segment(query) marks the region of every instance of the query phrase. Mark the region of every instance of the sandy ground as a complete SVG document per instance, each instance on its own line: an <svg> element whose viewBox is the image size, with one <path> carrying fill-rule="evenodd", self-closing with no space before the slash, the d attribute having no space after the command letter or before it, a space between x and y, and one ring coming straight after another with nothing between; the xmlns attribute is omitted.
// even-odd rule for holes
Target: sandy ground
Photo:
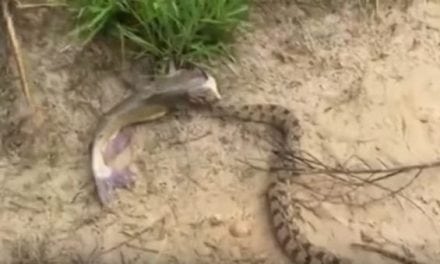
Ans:
<svg viewBox="0 0 440 264"><path fill-rule="evenodd" d="M252 169L239 160L266 159L268 144L263 139L269 131L261 125L216 120L199 113L180 113L151 124L137 126L129 157L138 173L137 186L131 191L120 190L119 202L114 212L103 212L98 204L90 172L88 148L98 117L130 92L113 71L121 65L116 50L97 42L82 52L65 37L70 25L61 9L41 9L20 10L16 18L31 83L46 119L41 129L34 129L22 121L24 101L13 73L3 66L7 63L2 55L2 76L0 91L0 182L0 263L287 263L270 232L264 198L268 176L266 172ZM327 164L343 164L349 168L397 166L440 160L440 126L440 3L417 1L404 12L397 3L387 7L382 0L378 17L368 16L360 8L340 7L334 13L275 1L267 1L252 12L253 31L242 37L237 45L238 61L234 64L219 66L215 72L224 100L230 102L271 102L287 106L296 112L304 132L302 147ZM396 263L374 254L351 248L350 243L376 242L379 246L403 255L412 256L425 263L440 263L440 191L439 169L426 169L415 179L415 172L401 174L379 183L393 190L409 185L399 194L392 196L376 186L364 186L338 197L343 188L327 175L303 175L298 181L313 187L313 193L296 184L292 186L292 195L308 201L313 210L303 208L299 222L306 236L315 243L363 264L376 263Z"/></svg>

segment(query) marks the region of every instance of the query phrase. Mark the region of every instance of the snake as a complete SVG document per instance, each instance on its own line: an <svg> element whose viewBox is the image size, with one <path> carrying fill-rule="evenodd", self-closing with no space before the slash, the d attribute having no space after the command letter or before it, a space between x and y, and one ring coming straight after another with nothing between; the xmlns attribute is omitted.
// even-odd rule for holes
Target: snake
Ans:
<svg viewBox="0 0 440 264"><path fill-rule="evenodd" d="M181 106L191 102L194 105L217 101L221 98L217 88L216 80L209 74L205 71L199 68L193 69L181 69L169 74L165 77L159 78L149 85L149 89L142 89L132 94L113 107L100 118L92 143L90 144L91 154L91 164L93 176L99 200L103 206L109 206L115 200L115 190L119 188L131 188L135 182L135 174L126 167L120 169L116 169L109 166L108 162L124 150L130 144L130 137L121 130L133 125L146 122L156 120L176 110Z"/></svg>
<svg viewBox="0 0 440 264"><path fill-rule="evenodd" d="M266 191L266 199L273 232L278 243L286 256L295 264L351 264L351 260L339 256L322 247L313 244L301 233L298 224L294 223L294 218L299 211L298 207L292 206L287 187L289 186L292 175L284 173L279 173L272 177ZM284 151L293 151L294 154L299 150L302 131L298 120L293 111L281 105L268 103L262 104L253 104L231 105L219 102L210 105L210 111L216 116L222 116L250 122L265 123L273 127L281 132Z"/></svg>

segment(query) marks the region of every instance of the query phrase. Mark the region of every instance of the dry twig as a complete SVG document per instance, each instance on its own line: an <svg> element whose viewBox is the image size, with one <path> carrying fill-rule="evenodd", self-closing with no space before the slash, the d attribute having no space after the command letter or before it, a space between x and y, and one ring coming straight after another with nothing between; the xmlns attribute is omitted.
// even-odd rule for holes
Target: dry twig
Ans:
<svg viewBox="0 0 440 264"><path fill-rule="evenodd" d="M408 187L420 176L424 169L438 167L440 167L440 161L429 162L420 164L400 166L382 169L371 169L373 168L353 170L347 169L340 165L333 167L326 165L316 157L309 153L305 152L300 156L289 151L274 151L274 155L286 165L275 167L276 166L269 167L269 171L286 171L294 175L309 174L321 174L326 175L348 186L356 186L353 190L348 191L346 194L354 191L358 188L366 185L370 185L380 189L386 193L365 203L359 204L356 206L365 206L396 195L403 198L423 214L432 222L434 222L421 207L408 197L400 192ZM378 182L402 173L411 171L413 170L417 171L413 177L404 185L394 190L380 184ZM267 168L263 168L245 161L241 161L255 169L262 170L267 170ZM359 174L371 174L368 178L361 177ZM336 174L348 176L351 179L346 179ZM374 177L374 175L385 173L385 175ZM344 203L348 205L355 205L345 201ZM328 195L325 200L329 200Z"/></svg>
<svg viewBox="0 0 440 264"><path fill-rule="evenodd" d="M403 264L423 264L423 263L416 260L396 253L386 250L382 248L376 247L369 245L354 243L350 245L355 248L364 249L362 250L374 252L386 257L394 260Z"/></svg>
<svg viewBox="0 0 440 264"><path fill-rule="evenodd" d="M23 9L38 8L49 7L53 7L66 6L66 3L59 1L60 2L48 3L50 2L44 3L31 3L33 4L25 3L21 3L20 1L16 0L15 0L16 4L16 7L19 9Z"/></svg>
<svg viewBox="0 0 440 264"><path fill-rule="evenodd" d="M26 98L28 105L34 113L35 105L33 99L29 90L29 87L27 79L27 75L26 73L19 42L16 33L12 17L9 10L9 6L10 0L2 0L2 8L3 16L5 20L8 33L12 48L13 53L16 61L18 70L20 75L20 80L23 92Z"/></svg>
<svg viewBox="0 0 440 264"><path fill-rule="evenodd" d="M155 224L159 222L163 224L164 218L160 218L162 219L158 219L152 226L149 226L136 233L136 234L132 236L128 239L121 242L116 245L102 251L99 255L101 256L105 254L107 254L122 247L127 245L131 242L139 238L146 233L150 231L151 231Z"/></svg>
<svg viewBox="0 0 440 264"><path fill-rule="evenodd" d="M368 174L389 173L385 176L382 176L371 181L378 181L400 173L409 171L414 170L420 170L437 167L440 167L440 161L436 161L424 163L410 165L398 166L389 168L381 169L362 169L352 170L346 169L340 166L338 168L329 166L324 164L317 159L309 153L304 153L313 159L310 159L299 157L290 153L282 152L274 152L281 158L294 163L298 161L310 168L309 169L297 168L286 166L288 167L272 167L271 170L277 171L281 171L285 170L300 174L326 174L330 173L351 174Z"/></svg>

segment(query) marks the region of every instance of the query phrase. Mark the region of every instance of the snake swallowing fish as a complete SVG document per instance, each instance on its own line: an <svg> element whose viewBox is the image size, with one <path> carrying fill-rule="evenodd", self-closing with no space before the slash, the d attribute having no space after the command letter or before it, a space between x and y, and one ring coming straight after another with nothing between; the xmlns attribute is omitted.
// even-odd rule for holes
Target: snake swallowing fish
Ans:
<svg viewBox="0 0 440 264"><path fill-rule="evenodd" d="M114 107L100 120L92 147L92 168L99 198L103 205L107 205L112 201L114 189L122 187L127 187L134 183L134 174L127 168L116 170L107 165L107 161L121 152L129 143L129 138L120 131L124 128L133 124L155 120L168 114L180 104L190 103L206 108L217 116L224 116L246 121L265 123L277 128L283 134L282 149L290 152L297 153L299 149L299 140L302 133L297 119L291 110L282 106L273 104L251 104L233 105L216 102L221 99L215 79L210 75L199 69L193 70L180 70L176 73L153 83L151 91L140 91L130 96ZM291 180L289 175L285 173L279 173L272 178L266 193L269 212L275 237L285 254L295 264L349 264L354 262L339 256L321 247L314 245L300 232L300 227L293 221L299 209L291 203L287 186Z"/></svg>
<svg viewBox="0 0 440 264"><path fill-rule="evenodd" d="M215 115L224 116L246 121L266 123L278 129L283 133L285 146L294 151L298 148L300 133L298 121L291 110L275 104L255 104L233 105L218 103L221 97L218 91L215 79L204 71L196 69L197 70L181 70L169 77L153 83L150 91L140 91L128 97L111 109L99 122L92 148L92 168L99 198L102 204L107 205L112 201L114 189L128 187L134 183L134 174L127 168L117 170L107 165L107 161L121 152L129 143L127 136L120 132L124 128L133 124L155 120L168 114L180 104L189 102L207 108ZM324 249L313 245L300 233L299 228L293 221L295 212L291 205L286 188L290 179L284 175L277 175L271 182L267 191L267 198L270 215L276 238L286 255L296 264L346 264L347 260L339 258L332 253Z"/></svg>

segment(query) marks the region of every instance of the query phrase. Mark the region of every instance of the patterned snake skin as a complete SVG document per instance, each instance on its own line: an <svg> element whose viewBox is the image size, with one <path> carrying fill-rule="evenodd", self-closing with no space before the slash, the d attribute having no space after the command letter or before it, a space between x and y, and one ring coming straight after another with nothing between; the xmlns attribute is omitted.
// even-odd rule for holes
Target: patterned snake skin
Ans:
<svg viewBox="0 0 440 264"><path fill-rule="evenodd" d="M299 226L293 222L294 218L298 209L291 205L287 189L286 188L289 184L289 175L282 173L273 177L267 191L267 200L270 213L273 231L279 244L284 252L294 264L347 264L352 263L350 260L338 257L334 254L320 247L313 245L300 233ZM224 116L246 121L266 123L276 128L281 131L284 137L283 142L289 149L294 151L299 149L299 139L301 135L301 130L297 119L291 110L281 106L272 104L260 104L242 105L236 106L216 104L210 107L212 112L215 116Z"/></svg>

